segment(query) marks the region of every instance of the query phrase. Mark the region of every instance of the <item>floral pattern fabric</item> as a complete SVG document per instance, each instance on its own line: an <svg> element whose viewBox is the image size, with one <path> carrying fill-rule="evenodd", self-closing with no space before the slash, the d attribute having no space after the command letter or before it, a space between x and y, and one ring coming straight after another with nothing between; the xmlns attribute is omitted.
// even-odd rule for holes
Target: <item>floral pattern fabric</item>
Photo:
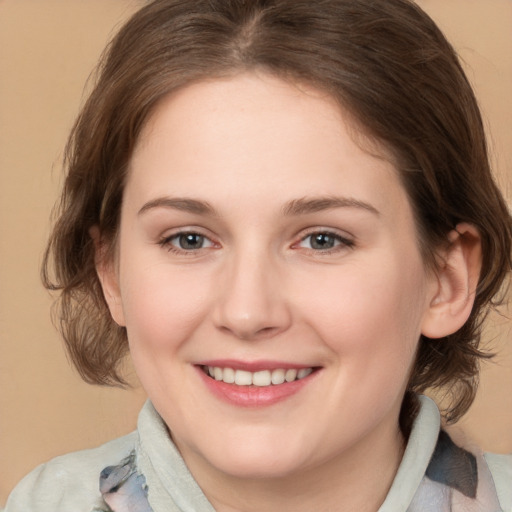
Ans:
<svg viewBox="0 0 512 512"><path fill-rule="evenodd" d="M457 446L446 432L441 431L433 454L421 483L407 512L502 512L491 476L483 457ZM135 452L133 452L116 466L109 466L102 471L100 477L100 491L104 502L102 507L96 509L92 512L153 512L148 500L148 490L144 476L137 471Z"/></svg>
<svg viewBox="0 0 512 512"><path fill-rule="evenodd" d="M482 454L475 454L456 445L447 433L441 430L436 445L425 474L411 504L406 512L502 512L492 477L488 467Z"/></svg>
<svg viewBox="0 0 512 512"><path fill-rule="evenodd" d="M149 504L147 497L147 488L144 476L138 473L135 461L135 453L134 451L117 466L110 466L104 469L100 475L100 490L104 504L103 508L96 508L93 512L153 512Z"/></svg>

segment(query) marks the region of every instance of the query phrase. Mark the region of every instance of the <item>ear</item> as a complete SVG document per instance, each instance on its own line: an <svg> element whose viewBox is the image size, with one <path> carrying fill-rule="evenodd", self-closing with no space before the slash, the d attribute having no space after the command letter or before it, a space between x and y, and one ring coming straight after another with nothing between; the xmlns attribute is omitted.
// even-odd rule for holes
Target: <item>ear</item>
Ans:
<svg viewBox="0 0 512 512"><path fill-rule="evenodd" d="M101 236L99 227L95 225L89 229L89 234L94 242L95 252L95 265L97 274L102 287L103 293L113 319L119 326L125 326L124 315L121 299L120 289L118 279L118 275L115 262L109 253L108 248Z"/></svg>
<svg viewBox="0 0 512 512"><path fill-rule="evenodd" d="M481 238L477 229L469 223L460 223L448 236L449 246L439 254L439 267L436 273L437 281L435 289L428 308L424 316L422 326L422 334L430 338L441 338L452 334L462 327L470 315L474 301L482 264Z"/></svg>

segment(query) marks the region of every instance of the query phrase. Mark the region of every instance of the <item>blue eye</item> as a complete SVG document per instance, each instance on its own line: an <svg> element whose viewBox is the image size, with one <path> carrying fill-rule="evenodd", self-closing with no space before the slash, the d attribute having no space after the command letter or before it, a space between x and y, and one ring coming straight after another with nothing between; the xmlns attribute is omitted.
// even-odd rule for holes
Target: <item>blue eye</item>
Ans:
<svg viewBox="0 0 512 512"><path fill-rule="evenodd" d="M338 246L351 247L354 245L352 241L345 238L337 234L329 232L315 232L306 236L300 241L299 246L316 251L328 251L337 248Z"/></svg>

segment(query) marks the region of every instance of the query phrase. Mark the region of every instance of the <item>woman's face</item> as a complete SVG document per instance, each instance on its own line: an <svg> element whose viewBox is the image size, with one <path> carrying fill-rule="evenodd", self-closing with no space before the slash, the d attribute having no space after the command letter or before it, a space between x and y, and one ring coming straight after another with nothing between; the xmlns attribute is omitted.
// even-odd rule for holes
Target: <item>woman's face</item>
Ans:
<svg viewBox="0 0 512 512"><path fill-rule="evenodd" d="M392 163L361 148L343 112L326 95L264 75L245 74L229 79L194 84L165 99L145 127L131 161L123 202L115 278L106 292L116 322L126 326L134 365L143 385L190 467L208 466L225 474L251 477L282 476L341 459L355 449L367 450L398 435L398 414L417 344L437 284L426 272L419 252L412 210Z"/></svg>

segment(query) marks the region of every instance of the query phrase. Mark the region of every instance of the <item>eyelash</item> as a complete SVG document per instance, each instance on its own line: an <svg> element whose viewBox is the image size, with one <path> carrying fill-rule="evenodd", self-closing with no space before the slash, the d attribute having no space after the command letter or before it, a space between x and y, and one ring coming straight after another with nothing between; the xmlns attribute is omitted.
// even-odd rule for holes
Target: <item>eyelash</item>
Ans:
<svg viewBox="0 0 512 512"><path fill-rule="evenodd" d="M341 251L345 249L352 249L355 245L355 241L343 236L338 233L327 230L317 229L308 233L299 240L300 241L296 243L291 247L296 247L305 241L315 236L323 236L328 237L334 240L335 246L325 249L304 248L309 252L313 253L316 255L327 255Z"/></svg>
<svg viewBox="0 0 512 512"><path fill-rule="evenodd" d="M158 245L164 248L169 252L180 255L195 256L197 252L205 249L209 249L218 245L205 235L197 231L191 230L184 230L162 238L158 241ZM327 255L339 252L343 250L353 248L355 244L354 240L348 238L343 236L338 233L328 230L316 229L301 237L299 241L290 246L294 249L300 247L300 244L315 236L321 236L329 238L334 241L334 246L326 249L315 249L311 247L303 247L307 252L316 255ZM187 249L180 247L176 247L172 242L186 236L195 236L201 238L209 243L208 247L203 247Z"/></svg>
<svg viewBox="0 0 512 512"><path fill-rule="evenodd" d="M181 231L165 237L159 240L158 244L169 252L181 255L187 255L192 256L198 251L202 249L207 249L212 246L216 246L214 242L210 240L210 238L196 231L191 230L187 231ZM210 242L210 247L202 247L195 249L186 249L177 247L172 244L173 240L177 240L182 237L186 237L187 236L194 236L199 237L206 241Z"/></svg>

